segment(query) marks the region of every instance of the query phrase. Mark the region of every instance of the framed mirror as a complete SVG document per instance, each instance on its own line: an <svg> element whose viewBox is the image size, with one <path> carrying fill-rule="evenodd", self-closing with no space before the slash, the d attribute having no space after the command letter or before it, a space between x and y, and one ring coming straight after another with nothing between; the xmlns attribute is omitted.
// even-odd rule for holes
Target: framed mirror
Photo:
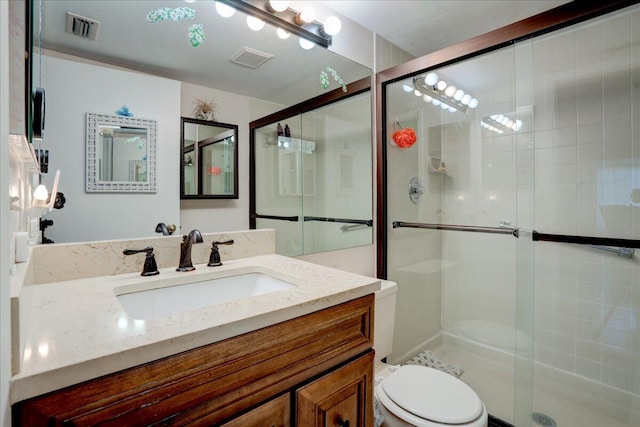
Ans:
<svg viewBox="0 0 640 427"><path fill-rule="evenodd" d="M143 119L131 117L91 113L87 113L86 118L86 192L156 192L156 146L157 124L155 120Z"/></svg>
<svg viewBox="0 0 640 427"><path fill-rule="evenodd" d="M181 199L238 199L238 125L228 124L182 117L181 122L181 146L180 185Z"/></svg>

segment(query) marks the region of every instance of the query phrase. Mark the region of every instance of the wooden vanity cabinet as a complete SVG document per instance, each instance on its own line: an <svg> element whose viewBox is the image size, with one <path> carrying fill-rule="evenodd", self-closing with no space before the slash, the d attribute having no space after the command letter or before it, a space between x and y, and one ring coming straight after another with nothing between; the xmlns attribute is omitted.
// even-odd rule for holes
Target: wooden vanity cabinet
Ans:
<svg viewBox="0 0 640 427"><path fill-rule="evenodd" d="M223 425L228 427L249 426L290 426L294 420L297 426L340 426L339 422L349 421L349 426L371 426L373 418L373 294L274 325L69 387L17 403L13 407L13 425L18 426L72 426Z"/></svg>

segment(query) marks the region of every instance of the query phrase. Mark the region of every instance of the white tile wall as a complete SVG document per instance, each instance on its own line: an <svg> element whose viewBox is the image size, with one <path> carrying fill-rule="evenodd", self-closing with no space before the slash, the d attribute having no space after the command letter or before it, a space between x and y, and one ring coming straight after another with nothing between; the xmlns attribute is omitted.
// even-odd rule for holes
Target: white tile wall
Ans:
<svg viewBox="0 0 640 427"><path fill-rule="evenodd" d="M442 181L442 223L496 226L503 219L523 227L532 227L541 232L638 239L640 235L640 200L631 198L632 191L640 192L640 10L529 41L516 47L516 59L531 63L529 72L517 63L510 74L500 67L499 52L474 71L478 74L513 76L513 81L503 81L497 90L479 95L481 106L472 120L469 114L459 119L459 129L443 138L443 154L450 178ZM630 260L583 246L537 242L535 246L534 332L536 361L621 390L640 393L640 251ZM442 328L450 333L464 320L492 320L512 327L521 314L515 306L517 251L514 239L470 233L442 232L442 259L456 267L441 271ZM527 118L521 134L497 136L475 130L482 115L514 111L533 102L533 114L522 113ZM394 259L417 256L425 243L416 237L411 247L396 242ZM401 213L405 195L389 194L389 201ZM390 160L390 173L410 164L399 158ZM448 116L443 112L435 123L446 133ZM464 62L440 71L444 74L465 66ZM407 184L392 177L389 186ZM403 324L411 323L409 314L405 314ZM399 312L407 309L400 300ZM412 310L420 310L413 301Z"/></svg>

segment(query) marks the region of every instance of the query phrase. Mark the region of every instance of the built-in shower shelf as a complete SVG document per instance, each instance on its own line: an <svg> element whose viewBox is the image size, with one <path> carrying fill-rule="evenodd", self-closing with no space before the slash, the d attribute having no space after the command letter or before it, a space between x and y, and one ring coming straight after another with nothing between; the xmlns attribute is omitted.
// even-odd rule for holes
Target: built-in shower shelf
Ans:
<svg viewBox="0 0 640 427"><path fill-rule="evenodd" d="M428 168L428 173L433 174L439 174L449 176L447 173L445 163L439 158L428 156L427 164Z"/></svg>

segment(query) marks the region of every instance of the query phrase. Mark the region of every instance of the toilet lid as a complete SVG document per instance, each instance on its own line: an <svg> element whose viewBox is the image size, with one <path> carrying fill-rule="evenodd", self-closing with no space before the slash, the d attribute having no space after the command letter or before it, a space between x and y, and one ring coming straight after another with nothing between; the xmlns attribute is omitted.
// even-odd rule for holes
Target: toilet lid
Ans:
<svg viewBox="0 0 640 427"><path fill-rule="evenodd" d="M419 417L441 423L452 424L461 424L471 422L480 416L484 410L480 399L470 387L462 381L450 375L436 369L414 365L405 365L385 378L382 384L385 393L392 401L405 410Z"/></svg>

